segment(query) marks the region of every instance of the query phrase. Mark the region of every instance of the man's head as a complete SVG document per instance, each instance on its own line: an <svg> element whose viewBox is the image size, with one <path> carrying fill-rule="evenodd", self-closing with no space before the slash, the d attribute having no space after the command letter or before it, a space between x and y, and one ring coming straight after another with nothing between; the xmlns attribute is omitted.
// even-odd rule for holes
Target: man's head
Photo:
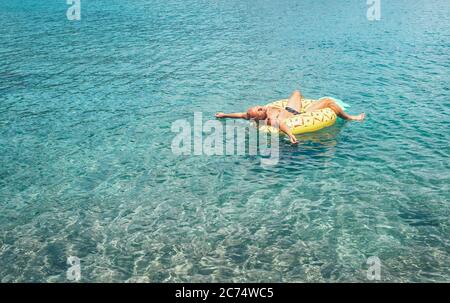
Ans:
<svg viewBox="0 0 450 303"><path fill-rule="evenodd" d="M255 106L250 108L247 110L247 115L248 119L252 119L257 121L261 120L265 120L267 117L267 110L265 107L259 106Z"/></svg>

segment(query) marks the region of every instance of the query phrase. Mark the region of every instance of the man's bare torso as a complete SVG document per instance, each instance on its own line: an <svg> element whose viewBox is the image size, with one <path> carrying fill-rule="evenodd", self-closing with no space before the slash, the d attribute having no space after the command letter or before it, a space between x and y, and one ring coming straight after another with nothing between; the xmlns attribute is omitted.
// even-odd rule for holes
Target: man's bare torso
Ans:
<svg viewBox="0 0 450 303"><path fill-rule="evenodd" d="M294 116L293 114L284 109L276 108L271 106L267 106L266 109L267 119L264 121L269 125L278 125L282 122L291 117Z"/></svg>

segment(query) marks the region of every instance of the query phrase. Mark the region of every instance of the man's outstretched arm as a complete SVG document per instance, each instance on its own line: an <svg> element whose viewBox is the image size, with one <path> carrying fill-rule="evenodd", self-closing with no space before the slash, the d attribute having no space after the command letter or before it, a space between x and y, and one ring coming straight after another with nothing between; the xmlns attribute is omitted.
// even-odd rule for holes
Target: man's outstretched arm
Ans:
<svg viewBox="0 0 450 303"><path fill-rule="evenodd" d="M296 135L293 135L289 127L283 122L282 121L279 125L279 129L283 132L287 134L292 144L297 144L298 142L298 141L295 136Z"/></svg>
<svg viewBox="0 0 450 303"><path fill-rule="evenodd" d="M228 114L220 112L218 113L216 113L215 116L217 118L233 118L244 119L248 119L247 113L230 113Z"/></svg>

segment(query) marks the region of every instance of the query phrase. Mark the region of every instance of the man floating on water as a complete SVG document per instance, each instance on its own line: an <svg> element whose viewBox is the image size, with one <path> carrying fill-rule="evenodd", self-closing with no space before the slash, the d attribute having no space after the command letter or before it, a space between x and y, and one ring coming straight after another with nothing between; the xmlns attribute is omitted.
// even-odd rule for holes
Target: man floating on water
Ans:
<svg viewBox="0 0 450 303"><path fill-rule="evenodd" d="M308 107L305 107L302 101L303 97L299 90L295 90L288 100L286 107L282 108L279 108L268 105L269 106L255 106L248 109L247 112L233 113L226 114L221 112L216 113L215 117L220 118L236 118L259 121L264 121L265 124L276 128L287 134L292 144L299 143L289 127L285 122L286 120L303 113L307 113L323 109L328 108L335 112L336 115L346 120L355 121L362 121L365 117L364 113L355 116L347 114L342 107L340 107L332 98L323 98L317 101L312 102Z"/></svg>

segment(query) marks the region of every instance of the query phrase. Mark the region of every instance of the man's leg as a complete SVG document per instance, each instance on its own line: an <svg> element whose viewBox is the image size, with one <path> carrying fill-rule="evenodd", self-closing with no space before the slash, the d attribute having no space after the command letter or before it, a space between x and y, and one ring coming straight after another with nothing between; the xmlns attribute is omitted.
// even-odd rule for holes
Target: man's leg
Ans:
<svg viewBox="0 0 450 303"><path fill-rule="evenodd" d="M347 114L335 101L331 99L325 98L326 99L322 99L319 101L315 102L308 107L307 111L309 112L325 108L329 108L333 110L338 116L346 120L350 120L359 121L363 120L365 118L365 114L363 113L360 114L355 116Z"/></svg>
<svg viewBox="0 0 450 303"><path fill-rule="evenodd" d="M302 100L301 102L302 96L300 92L301 91L295 90L291 95L288 100L287 105L287 107L290 107L299 112L301 112L302 104Z"/></svg>

